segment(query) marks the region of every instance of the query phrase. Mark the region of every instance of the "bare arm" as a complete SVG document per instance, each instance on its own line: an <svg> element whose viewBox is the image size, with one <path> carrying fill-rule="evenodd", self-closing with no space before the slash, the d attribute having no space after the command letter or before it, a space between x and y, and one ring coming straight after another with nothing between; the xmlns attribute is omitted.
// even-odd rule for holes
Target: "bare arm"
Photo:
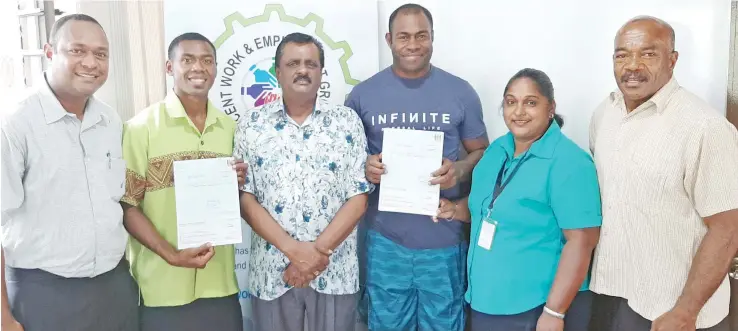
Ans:
<svg viewBox="0 0 738 331"><path fill-rule="evenodd" d="M14 318L9 302L7 291L5 273L4 251L0 247L0 264L2 276L2 313L1 317L2 327L2 331L23 331L24 329L22 325Z"/></svg>
<svg viewBox="0 0 738 331"><path fill-rule="evenodd" d="M563 248L556 275L546 303L548 308L560 313L565 313L581 287L584 280L587 275L593 251L599 239L599 227L593 228L566 230L563 231L566 239L566 243Z"/></svg>
<svg viewBox="0 0 738 331"><path fill-rule="evenodd" d="M682 310L696 317L704 305L721 284L729 270L733 258L738 250L738 210L731 210L706 217L704 221L708 227L708 231L702 241L693 261L685 287L675 306L674 310Z"/></svg>
<svg viewBox="0 0 738 331"><path fill-rule="evenodd" d="M16 320L12 313L7 292L5 269L4 250L0 249L0 264L2 276L2 314L0 318L1 323L2 327L2 331L23 331L24 329L22 325Z"/></svg>
<svg viewBox="0 0 738 331"><path fill-rule="evenodd" d="M0 247L0 267L2 268L0 271L2 274L2 313L1 318L3 322L8 321L14 320L10 306L8 297L7 292L5 273L4 251Z"/></svg>
<svg viewBox="0 0 738 331"><path fill-rule="evenodd" d="M124 212L123 223L128 233L147 248L152 251L166 261L171 264L176 254L176 249L161 236L148 218L143 213L139 208L125 203L121 203Z"/></svg>
<svg viewBox="0 0 738 331"><path fill-rule="evenodd" d="M124 225L129 234L147 248L159 256L170 265L175 266L189 268L204 268L209 260L215 253L213 248L208 244L195 248L191 248L178 250L159 234L157 230L151 222L138 207L132 206L126 203L121 203L124 211Z"/></svg>
<svg viewBox="0 0 738 331"><path fill-rule="evenodd" d="M483 117L483 109L479 96L471 85L467 84L466 88L461 92L460 99L463 111L463 119L458 128L462 143L467 155L464 159L455 161L454 167L456 180L460 183L466 183L471 181L472 171L482 156L489 143Z"/></svg>
<svg viewBox="0 0 738 331"><path fill-rule="evenodd" d="M453 162L446 158L443 159L442 166L431 174L433 178L429 181L431 185L440 185L440 189L448 189L460 183L469 182L471 179L473 169L479 161L483 155L484 151L488 144L486 136L480 138L464 140L463 142L468 154L464 159ZM380 174L383 169L377 169L375 165L374 167L367 167L367 176L371 181L372 176L378 176L378 171ZM373 161L370 157L369 166Z"/></svg>
<svg viewBox="0 0 738 331"><path fill-rule="evenodd" d="M738 132L734 126L723 118L715 117L699 124L695 128L699 144L692 144L685 160L684 189L691 201L695 210L702 218L708 232L702 238L698 249L691 262L691 267L681 294L672 308L653 321L651 331L691 330L695 329L700 311L726 278L732 260L738 248L738 208L735 203L738 199L738 177L734 176L730 171L738 161Z"/></svg>
<svg viewBox="0 0 738 331"><path fill-rule="evenodd" d="M478 138L465 140L462 142L464 147L467 152L467 156L463 159L456 162L455 165L457 176L459 182L467 182L471 180L472 171L483 155L485 150L488 146L489 142L486 136Z"/></svg>
<svg viewBox="0 0 738 331"><path fill-rule="evenodd" d="M366 210L368 198L367 194L360 194L352 197L347 201L343 205L338 211L331 222L318 237L315 242L316 246L321 253L325 254L329 254L346 239L356 226L359 221Z"/></svg>
<svg viewBox="0 0 738 331"><path fill-rule="evenodd" d="M594 249L598 242L602 220L600 191L595 166L589 157L581 154L564 162L554 163L553 168L549 173L550 183L549 190L550 204L557 223L565 238L565 243L563 247L551 288L550 287L545 307L558 313L564 314L567 310L579 291L588 273ZM552 319L553 315L544 313L538 322L545 325L547 320L561 322L561 320Z"/></svg>

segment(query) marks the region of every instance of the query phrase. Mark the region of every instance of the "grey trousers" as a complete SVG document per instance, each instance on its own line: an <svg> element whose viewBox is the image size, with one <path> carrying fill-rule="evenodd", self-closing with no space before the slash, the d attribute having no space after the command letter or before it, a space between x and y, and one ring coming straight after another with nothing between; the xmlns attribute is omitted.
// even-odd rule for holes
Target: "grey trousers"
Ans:
<svg viewBox="0 0 738 331"><path fill-rule="evenodd" d="M93 278L65 278L37 269L21 269L6 267L6 283L11 309L14 316L23 326L25 331L139 331L138 300L138 287L129 272L128 263L123 259L116 268Z"/></svg>
<svg viewBox="0 0 738 331"><path fill-rule="evenodd" d="M652 321L648 320L632 310L625 299L621 298L598 294L595 294L592 310L593 312L590 324L590 331L649 331L651 327ZM727 318L713 327L702 329L697 329L704 331L730 331Z"/></svg>
<svg viewBox="0 0 738 331"><path fill-rule="evenodd" d="M319 293L311 288L293 288L275 300L267 301L252 297L252 314L254 325L254 331L303 331L306 324L308 331L343 331L354 330L356 322L356 307L358 294L342 295L331 295Z"/></svg>

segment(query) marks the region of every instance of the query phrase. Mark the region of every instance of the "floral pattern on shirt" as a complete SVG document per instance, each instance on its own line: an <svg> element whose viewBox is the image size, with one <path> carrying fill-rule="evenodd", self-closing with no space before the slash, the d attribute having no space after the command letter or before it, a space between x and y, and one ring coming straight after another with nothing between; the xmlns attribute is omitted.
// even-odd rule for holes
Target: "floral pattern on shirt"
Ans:
<svg viewBox="0 0 738 331"><path fill-rule="evenodd" d="M367 144L361 120L352 109L339 105L328 105L325 100L319 100L313 113L300 125L287 116L281 100L247 111L239 122L234 139L234 157L241 158L248 164L248 174L242 190L254 194L259 202L291 237L301 242L314 241L329 224L342 205L350 198L356 195L371 192L375 187L366 180L364 171L367 154ZM277 298L291 288L282 279L289 261L283 253L252 231L251 248L249 267L249 292L258 298L268 301ZM335 295L356 293L359 288L359 271L357 253L357 237L355 228L347 239L334 250L328 268L309 285L318 292Z"/></svg>

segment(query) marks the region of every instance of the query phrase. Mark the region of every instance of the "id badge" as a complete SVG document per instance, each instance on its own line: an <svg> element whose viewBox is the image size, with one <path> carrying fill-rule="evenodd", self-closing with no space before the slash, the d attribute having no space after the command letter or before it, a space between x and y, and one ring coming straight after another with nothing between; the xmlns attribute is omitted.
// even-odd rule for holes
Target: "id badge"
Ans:
<svg viewBox="0 0 738 331"><path fill-rule="evenodd" d="M477 245L487 250L490 250L493 242L498 222L492 219L488 216L492 213L488 212L487 216L482 221L480 232Z"/></svg>

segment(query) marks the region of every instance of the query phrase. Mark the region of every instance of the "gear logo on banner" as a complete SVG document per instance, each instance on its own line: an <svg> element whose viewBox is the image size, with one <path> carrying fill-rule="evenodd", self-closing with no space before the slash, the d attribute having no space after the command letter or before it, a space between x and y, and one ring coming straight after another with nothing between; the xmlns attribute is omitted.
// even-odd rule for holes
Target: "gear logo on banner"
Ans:
<svg viewBox="0 0 738 331"><path fill-rule="evenodd" d="M323 46L325 55L325 63L318 97L328 99L332 103L342 104L351 87L360 81L351 77L348 62L353 53L349 44L345 41L335 41L324 32L324 19L312 12L302 18L287 15L282 4L267 4L262 15L246 18L238 11L224 18L225 30L214 42L217 52L218 71L216 81L210 95L212 100L217 100L217 106L237 121L246 110L277 100L281 97L281 90L276 77L276 65L274 61L277 46L285 35L295 32L310 34L320 41Z"/></svg>

